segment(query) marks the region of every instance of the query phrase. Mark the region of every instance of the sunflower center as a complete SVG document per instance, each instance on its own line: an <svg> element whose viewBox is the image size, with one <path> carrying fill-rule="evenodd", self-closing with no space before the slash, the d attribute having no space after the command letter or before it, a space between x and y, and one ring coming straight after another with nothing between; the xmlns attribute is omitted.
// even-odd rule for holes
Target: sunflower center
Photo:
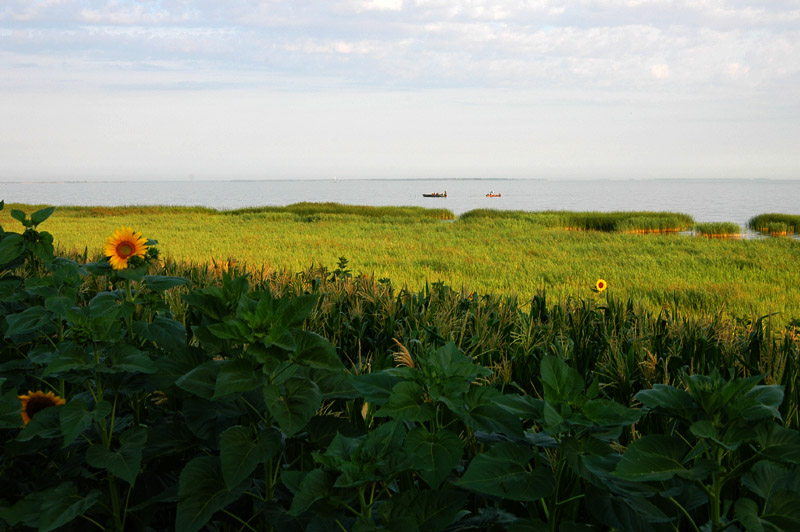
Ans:
<svg viewBox="0 0 800 532"><path fill-rule="evenodd" d="M32 396L25 407L25 411L29 418L33 418L35 414L48 407L55 406L55 403L52 398L44 396Z"/></svg>
<svg viewBox="0 0 800 532"><path fill-rule="evenodd" d="M117 246L116 251L118 256L123 259L127 259L129 257L134 254L134 247L128 242L122 242Z"/></svg>

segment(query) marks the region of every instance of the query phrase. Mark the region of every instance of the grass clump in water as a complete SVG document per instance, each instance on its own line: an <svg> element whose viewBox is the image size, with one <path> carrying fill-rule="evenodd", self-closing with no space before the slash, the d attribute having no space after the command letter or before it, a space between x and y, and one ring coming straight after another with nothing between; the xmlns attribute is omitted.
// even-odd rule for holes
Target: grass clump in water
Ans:
<svg viewBox="0 0 800 532"><path fill-rule="evenodd" d="M748 227L756 231L769 234L775 236L780 236L797 233L800 233L800 215L796 215L776 213L766 213L755 216L748 221Z"/></svg>
<svg viewBox="0 0 800 532"><path fill-rule="evenodd" d="M706 223L699 223L695 224L694 229L697 235L712 238L739 238L741 231L738 224L731 222L710 222Z"/></svg>
<svg viewBox="0 0 800 532"><path fill-rule="evenodd" d="M678 232L691 226L694 222L692 217L684 213L636 211L631 212L619 211L610 212L588 211L541 211L535 212L513 211L502 211L487 209L478 209L460 215L462 220L483 219L512 219L534 223L547 227L555 227L571 230L589 230L609 232L642 233L665 232Z"/></svg>

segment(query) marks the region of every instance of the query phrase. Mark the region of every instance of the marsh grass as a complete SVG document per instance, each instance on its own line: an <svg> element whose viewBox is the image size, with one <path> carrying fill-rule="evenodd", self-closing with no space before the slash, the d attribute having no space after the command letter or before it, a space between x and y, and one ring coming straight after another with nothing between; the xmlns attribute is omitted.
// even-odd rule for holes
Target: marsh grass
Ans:
<svg viewBox="0 0 800 532"><path fill-rule="evenodd" d="M800 233L800 215L795 215L775 213L768 213L755 216L748 221L748 227L756 231L777 236L796 233Z"/></svg>
<svg viewBox="0 0 800 532"><path fill-rule="evenodd" d="M484 294L505 294L525 300L544 290L555 300L596 297L590 289L599 277L607 280L614 297L633 300L653 313L667 306L691 313L724 311L730 315L750 319L776 312L775 321L785 323L800 315L800 273L796 266L800 257L800 246L789 238L739 241L698 239L672 234L641 235L596 231L564 231L555 224L564 213L538 214L489 211L486 217L475 211L447 224L438 219L438 209L417 217L417 209L343 208L307 204L295 211L279 208L247 210L236 214L199 208L146 207L98 208L59 207L47 222L58 249L90 258L99 256L105 237L120 226L131 226L158 240L162 255L170 263L197 270L219 269L230 262L260 278L337 264L340 257L346 257L355 276L362 273L376 279L389 278L395 285L415 292L440 281L462 290ZM10 205L0 213L0 225L12 228L17 222L9 218Z"/></svg>
<svg viewBox="0 0 800 532"><path fill-rule="evenodd" d="M708 223L697 223L694 225L694 229L697 235L714 238L739 238L741 235L740 227L736 224L731 222L710 222Z"/></svg>
<svg viewBox="0 0 800 532"><path fill-rule="evenodd" d="M554 227L571 230L588 230L611 232L643 233L656 232L677 232L685 229L694 223L693 218L687 214L667 212L609 212L589 211L585 212L563 211L540 211L536 212L514 211L504 211L488 209L478 209L463 214L460 218L468 220L473 219L511 219L522 220L546 227Z"/></svg>

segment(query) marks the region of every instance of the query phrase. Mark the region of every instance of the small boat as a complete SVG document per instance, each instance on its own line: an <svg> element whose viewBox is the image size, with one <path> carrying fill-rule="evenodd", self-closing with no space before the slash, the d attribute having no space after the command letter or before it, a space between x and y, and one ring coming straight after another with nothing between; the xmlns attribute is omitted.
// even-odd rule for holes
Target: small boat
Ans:
<svg viewBox="0 0 800 532"><path fill-rule="evenodd" d="M447 193L446 191L442 193L436 192L427 194L423 193L423 197L447 197Z"/></svg>
<svg viewBox="0 0 800 532"><path fill-rule="evenodd" d="M495 193L491 192L486 194L486 197L501 197L501 194L499 193Z"/></svg>

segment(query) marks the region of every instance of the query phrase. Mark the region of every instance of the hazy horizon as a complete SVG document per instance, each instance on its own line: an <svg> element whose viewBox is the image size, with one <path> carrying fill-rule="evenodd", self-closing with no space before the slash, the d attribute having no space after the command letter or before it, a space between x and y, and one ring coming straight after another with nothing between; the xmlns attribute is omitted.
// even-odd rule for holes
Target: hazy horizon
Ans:
<svg viewBox="0 0 800 532"><path fill-rule="evenodd" d="M800 4L795 0L756 2L729 0L667 1L588 0L584 2L452 0L233 1L220 4L210 0L7 0L0 13L0 182L329 179L633 179L676 178L799 179L800 170Z"/></svg>

